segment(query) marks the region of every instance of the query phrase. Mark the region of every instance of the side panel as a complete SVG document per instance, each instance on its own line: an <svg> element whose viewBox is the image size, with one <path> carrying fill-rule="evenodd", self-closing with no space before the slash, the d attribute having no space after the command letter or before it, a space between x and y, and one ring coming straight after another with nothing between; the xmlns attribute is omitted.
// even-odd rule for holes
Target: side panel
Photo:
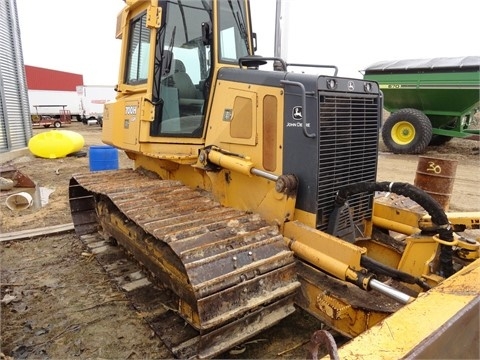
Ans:
<svg viewBox="0 0 480 360"><path fill-rule="evenodd" d="M250 71L229 69L220 71L219 78L215 86L211 115L209 119L205 146L215 146L252 162L254 168L277 175L283 175L282 161L283 137L280 114L283 114L283 89L279 87L268 86L275 83L272 77L266 84L253 84L240 79ZM207 173L212 183L212 190L216 198L225 205L260 213L264 217L281 225L289 216L290 220L293 214L293 206L294 198L275 192L275 181L233 171L223 170L217 172L211 171ZM263 75L265 73L255 71L254 74ZM282 74L273 74L274 77ZM278 77L276 83L280 84Z"/></svg>
<svg viewBox="0 0 480 360"><path fill-rule="evenodd" d="M376 180L378 141L378 131L381 118L381 100L376 83L370 83L371 87L367 87L363 81L354 79L338 79L334 89L327 88L328 77L300 74L253 70L224 69L220 72L208 130L209 134L206 140L206 145L217 145L231 151L250 155L256 168L262 164L261 146L254 151L223 140L230 126L227 115L232 111L234 99L241 91L257 93L258 100L269 94L280 93L284 101L277 116L278 133L283 135L277 142L278 162L282 167L276 170L276 174L295 174L299 180L295 217L307 224L325 231L328 225L328 218L333 209L336 193L341 187L354 183ZM354 221L358 224L371 216L371 194L359 194L350 198L350 205L354 213ZM303 109L301 86L281 83L283 79L301 85L305 88L305 109ZM260 121L264 121L259 110L257 124L258 136L254 141L260 141L262 137ZM262 105L259 100L257 106L261 109ZM246 138L237 141L246 143ZM305 119L306 129L302 128ZM233 117L238 112L233 111Z"/></svg>
<svg viewBox="0 0 480 360"><path fill-rule="evenodd" d="M141 108L142 98L138 97L139 98L129 98L129 100L121 99L114 103L106 105L103 122L102 137L103 142L126 150L139 151L140 147L139 139L139 135L141 119L141 113L143 109Z"/></svg>
<svg viewBox="0 0 480 360"><path fill-rule="evenodd" d="M278 175L282 175L282 160L283 138L282 128L278 125L282 119L277 116L283 113L283 89L279 87L280 83L277 79L277 87L267 84L263 85L250 83L240 78L249 71L234 69L228 69L228 80L224 80L226 71L221 69L215 88L205 142L206 146L214 145L226 150L240 154L248 154L257 169L273 172ZM268 164L264 164L264 155L268 154ZM275 158L275 165L271 160ZM263 72L255 72L259 75ZM268 169L263 166L267 165Z"/></svg>

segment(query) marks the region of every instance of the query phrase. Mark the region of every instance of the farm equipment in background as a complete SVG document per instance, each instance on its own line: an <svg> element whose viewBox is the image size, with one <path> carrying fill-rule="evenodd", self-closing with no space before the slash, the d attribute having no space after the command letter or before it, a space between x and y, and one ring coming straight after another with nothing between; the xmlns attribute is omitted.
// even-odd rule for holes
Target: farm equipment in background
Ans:
<svg viewBox="0 0 480 360"><path fill-rule="evenodd" d="M72 118L70 111L65 109L66 105L32 105L36 110L36 114L31 114L33 126L42 126L46 128L52 126L56 128L59 128L66 124L71 124ZM41 115L43 109L53 109L56 108L61 108L55 112L55 115Z"/></svg>
<svg viewBox="0 0 480 360"><path fill-rule="evenodd" d="M472 125L478 125L478 121L473 117L480 106L480 57L476 56L456 58L439 58L412 60L382 61L374 64L365 69L364 79L378 82L380 88L384 95L384 108L391 113L384 123L382 129L382 137L385 144L390 151L401 154L422 154L428 145L441 145L455 137L480 141L480 128Z"/></svg>
<svg viewBox="0 0 480 360"><path fill-rule="evenodd" d="M435 336L443 326L458 327L457 312L473 313L478 307L479 242L455 235L460 231L480 228L480 213L446 215L441 206L430 195L408 183L376 182L378 138L382 109L382 95L375 81L289 72L283 58L254 56L256 37L252 31L249 2L201 0L182 1L128 0L118 18L117 38L122 39L121 67L116 101L105 105L101 141L125 151L135 168L73 175L69 187L70 206L76 232L80 238L99 233L112 238L144 266L172 297L148 323L161 324L167 330L165 343L177 358L211 358L250 338L288 316L299 306L342 335L353 338L394 315L422 312L425 324L419 337L414 320L401 325L402 342L378 348L379 338L370 338L368 347L395 358L424 349L423 339ZM476 343L466 336L464 354L478 356L478 330ZM173 338L167 332L176 324L182 324L182 334ZM437 286L449 295L430 303ZM457 287L458 283L470 285L469 292ZM273 70L262 70L273 62ZM443 358L453 353L442 350Z"/></svg>

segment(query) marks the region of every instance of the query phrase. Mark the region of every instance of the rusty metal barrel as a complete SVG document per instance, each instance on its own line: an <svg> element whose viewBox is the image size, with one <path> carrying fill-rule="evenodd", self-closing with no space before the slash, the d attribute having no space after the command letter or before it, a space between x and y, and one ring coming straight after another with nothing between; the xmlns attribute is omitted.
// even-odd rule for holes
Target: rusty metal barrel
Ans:
<svg viewBox="0 0 480 360"><path fill-rule="evenodd" d="M457 164L457 160L451 160L428 157L423 156L419 156L416 173L414 181L414 185L425 191L436 200L442 206L444 210L448 210L456 173Z"/></svg>

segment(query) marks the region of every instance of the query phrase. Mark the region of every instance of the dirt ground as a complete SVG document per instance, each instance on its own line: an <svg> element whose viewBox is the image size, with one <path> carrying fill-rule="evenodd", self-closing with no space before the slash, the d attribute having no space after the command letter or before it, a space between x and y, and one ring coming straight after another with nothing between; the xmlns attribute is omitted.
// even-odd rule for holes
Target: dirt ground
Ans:
<svg viewBox="0 0 480 360"><path fill-rule="evenodd" d="M7 241L0 243L1 279L1 357L12 357L16 359L64 359L68 358L89 359L153 359L167 358L171 356L160 341L153 336L152 332L137 312L131 309L123 293L111 283L101 267L87 253L72 231L56 235L43 236L27 240ZM71 156L59 159L41 159L28 154L18 157L9 163L36 182L38 187L49 193L48 202L40 207L36 204L25 210L12 211L4 204L7 196L20 190L3 191L0 195L0 230L2 234L55 225L71 223L68 201L68 181L73 173L89 171L88 157ZM305 343L311 334L320 327L319 323L299 310L295 315L284 320L280 324L256 337L237 352L227 353L221 357L254 358L305 358ZM450 211L480 211L480 190L478 183L480 164L477 142L454 139L445 145L428 149L424 156L458 161L454 186L450 204ZM413 183L419 156L389 154L382 145L379 157L378 180L408 182ZM81 133L85 140L85 154L91 145L102 145L100 138L101 127L73 123L67 129ZM131 161L120 151L119 156L120 169L131 167ZM34 129L34 134L50 129ZM30 189L23 189L32 193L35 199L35 193Z"/></svg>

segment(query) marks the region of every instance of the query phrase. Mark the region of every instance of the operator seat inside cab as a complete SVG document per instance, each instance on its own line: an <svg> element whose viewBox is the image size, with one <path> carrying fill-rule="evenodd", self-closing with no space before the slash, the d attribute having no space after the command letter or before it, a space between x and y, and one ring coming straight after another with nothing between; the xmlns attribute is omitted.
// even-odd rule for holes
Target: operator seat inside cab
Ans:
<svg viewBox="0 0 480 360"><path fill-rule="evenodd" d="M160 132L166 134L180 134L197 137L202 135L203 127L203 109L204 101L203 92L196 87L186 70L184 63L180 60L172 58L170 70L162 80L162 97L164 105L162 111L162 122Z"/></svg>
<svg viewBox="0 0 480 360"><path fill-rule="evenodd" d="M176 59L174 61L174 71L172 75L172 80L174 85L178 90L179 98L189 98L193 99L197 98L197 90L190 77L186 72L185 64L180 60Z"/></svg>
<svg viewBox="0 0 480 360"><path fill-rule="evenodd" d="M171 77L171 81L174 87L178 90L178 94L180 110L180 116L193 115L201 115L203 110L203 104L204 102L202 92L197 89L190 77L186 72L185 64L181 60L175 59L174 62L174 71Z"/></svg>

